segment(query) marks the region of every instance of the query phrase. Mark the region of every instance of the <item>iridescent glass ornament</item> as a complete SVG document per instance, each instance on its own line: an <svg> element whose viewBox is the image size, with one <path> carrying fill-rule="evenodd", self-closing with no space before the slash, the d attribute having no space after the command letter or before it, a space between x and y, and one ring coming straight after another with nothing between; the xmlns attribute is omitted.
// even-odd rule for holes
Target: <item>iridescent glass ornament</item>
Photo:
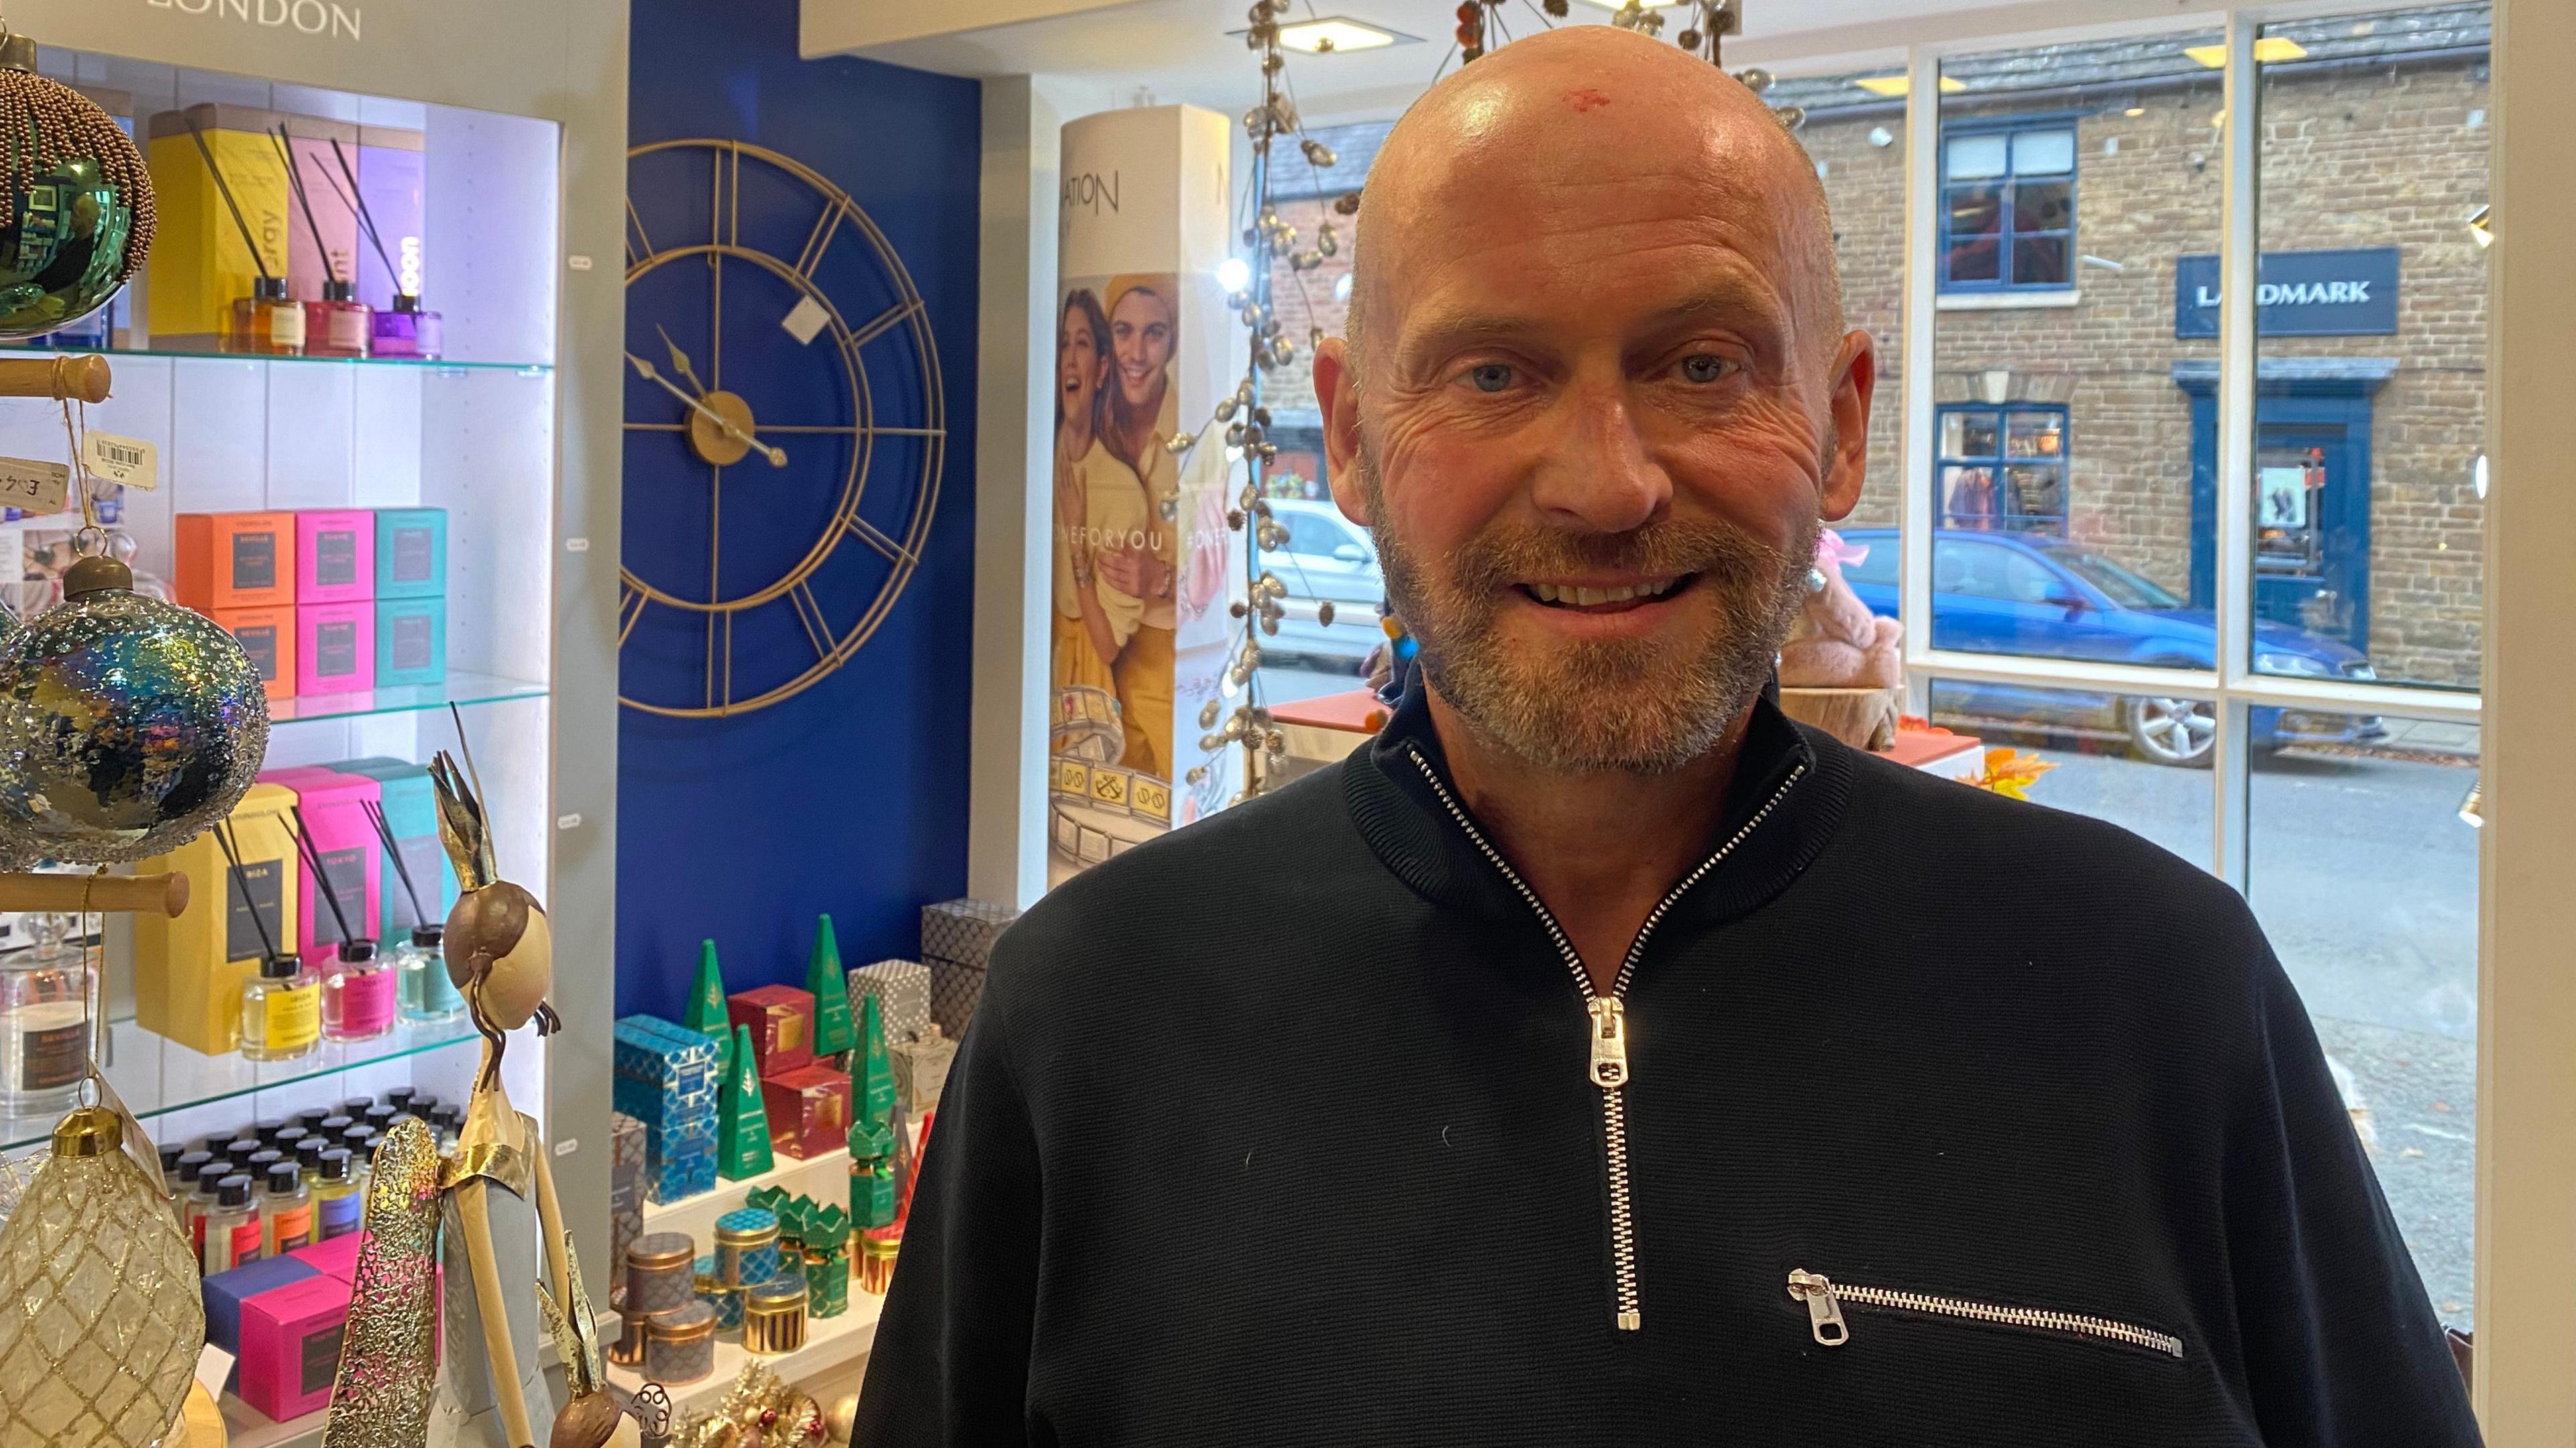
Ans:
<svg viewBox="0 0 2576 1448"><path fill-rule="evenodd" d="M196 1260L158 1186L125 1149L125 1118L104 1105L73 1110L54 1131L51 1154L0 1236L0 1443L16 1448L149 1448L163 1441L180 1412L206 1334Z"/></svg>
<svg viewBox="0 0 2576 1448"><path fill-rule="evenodd" d="M66 328L107 304L142 265L154 231L154 199L146 164L130 137L101 108L72 88L36 75L36 43L0 28L0 132L12 140L0 153L0 340L20 340Z"/></svg>
<svg viewBox="0 0 2576 1448"><path fill-rule="evenodd" d="M227 815L253 781L265 757L269 718L259 673L230 633L199 613L135 594L131 571L111 558L92 556L66 570L65 599L0 647L0 858L46 858L88 864L127 862L167 852Z"/></svg>

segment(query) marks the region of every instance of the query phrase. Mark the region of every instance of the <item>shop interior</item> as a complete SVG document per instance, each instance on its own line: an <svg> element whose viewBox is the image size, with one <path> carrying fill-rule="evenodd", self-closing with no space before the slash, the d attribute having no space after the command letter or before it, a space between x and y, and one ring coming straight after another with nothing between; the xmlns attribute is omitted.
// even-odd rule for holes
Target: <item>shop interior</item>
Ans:
<svg viewBox="0 0 2576 1448"><path fill-rule="evenodd" d="M2576 583L2549 541L2576 527L2562 408L2536 396L2567 339L2576 214L2557 177L2576 19L2542 0L2004 3L1867 0L1005 0L461 0L7 0L0 15L0 118L35 143L0 156L0 1297L0 1448L853 1443L869 1358L945 1088L1004 931L1075 875L1345 760L1387 724L1418 644L1390 613L1379 538L1337 504L1314 355L1346 326L1371 164L1398 119L1440 78L1542 30L1613 25L1705 59L1754 91L1815 165L1849 324L1875 338L1878 377L1859 506L1825 532L1776 683L1792 718L1910 770L2121 826L2242 893L2296 989L2491 1443L2576 1436L2576 1151L2560 868L2576 855L2576 775L2560 766ZM1205 938L1256 968L1268 922L1207 902Z"/></svg>

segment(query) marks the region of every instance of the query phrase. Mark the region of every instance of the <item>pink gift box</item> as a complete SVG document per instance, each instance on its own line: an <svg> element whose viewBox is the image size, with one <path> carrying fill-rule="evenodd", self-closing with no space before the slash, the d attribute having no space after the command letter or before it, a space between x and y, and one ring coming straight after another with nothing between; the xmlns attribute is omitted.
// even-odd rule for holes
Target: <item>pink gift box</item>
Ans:
<svg viewBox="0 0 2576 1448"><path fill-rule="evenodd" d="M374 778L305 765L265 772L259 779L296 791L298 808L354 932L373 938L380 920L381 844L364 809L364 802L380 800L381 786ZM303 863L298 871L298 940L303 942L307 964L318 969L329 961L341 936L309 863Z"/></svg>
<svg viewBox="0 0 2576 1448"><path fill-rule="evenodd" d="M296 695L303 696L361 693L373 690L375 675L375 606L371 600L350 603L300 604L296 610Z"/></svg>
<svg viewBox="0 0 2576 1448"><path fill-rule="evenodd" d="M320 1410L328 1404L340 1357L352 1293L351 1283L319 1274L252 1297L242 1305L238 1392L243 1401L273 1420L284 1421Z"/></svg>
<svg viewBox="0 0 2576 1448"><path fill-rule="evenodd" d="M295 598L299 605L371 601L375 576L373 512L366 510L308 510L295 513L297 538Z"/></svg>
<svg viewBox="0 0 2576 1448"><path fill-rule="evenodd" d="M352 1232L292 1250L287 1255L304 1263L319 1273L346 1282L354 1282L357 1261L364 1238L363 1232Z"/></svg>

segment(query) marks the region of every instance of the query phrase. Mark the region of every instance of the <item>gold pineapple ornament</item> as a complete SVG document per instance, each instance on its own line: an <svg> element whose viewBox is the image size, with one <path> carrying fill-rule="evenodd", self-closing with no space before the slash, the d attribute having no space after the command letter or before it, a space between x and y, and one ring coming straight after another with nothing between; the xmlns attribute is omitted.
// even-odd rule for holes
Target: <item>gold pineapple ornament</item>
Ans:
<svg viewBox="0 0 2576 1448"><path fill-rule="evenodd" d="M51 1155L0 1232L0 1442L12 1448L151 1448L163 1442L180 1414L206 1333L196 1264L171 1214L162 1184L126 1151L126 1118L104 1105L74 1109L55 1129Z"/></svg>

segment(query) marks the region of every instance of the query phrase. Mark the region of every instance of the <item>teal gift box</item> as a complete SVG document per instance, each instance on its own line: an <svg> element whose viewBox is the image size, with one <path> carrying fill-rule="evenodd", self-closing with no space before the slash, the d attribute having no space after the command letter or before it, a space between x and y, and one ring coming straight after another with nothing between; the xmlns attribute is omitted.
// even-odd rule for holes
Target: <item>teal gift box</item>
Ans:
<svg viewBox="0 0 2576 1448"><path fill-rule="evenodd" d="M379 598L375 603L376 688L441 684L446 676L447 600L442 596L421 598Z"/></svg>
<svg viewBox="0 0 2576 1448"><path fill-rule="evenodd" d="M442 508L375 509L375 598L441 598L447 593L447 513Z"/></svg>
<svg viewBox="0 0 2576 1448"><path fill-rule="evenodd" d="M379 782L381 804L412 885L420 892L422 909L435 913L429 921L417 921L400 876L390 868L384 871L382 901L383 937L388 942L405 941L416 924L442 926L459 893L459 882L439 838L434 791L427 770L421 765L390 757L368 757L330 766L333 771L367 776Z"/></svg>

